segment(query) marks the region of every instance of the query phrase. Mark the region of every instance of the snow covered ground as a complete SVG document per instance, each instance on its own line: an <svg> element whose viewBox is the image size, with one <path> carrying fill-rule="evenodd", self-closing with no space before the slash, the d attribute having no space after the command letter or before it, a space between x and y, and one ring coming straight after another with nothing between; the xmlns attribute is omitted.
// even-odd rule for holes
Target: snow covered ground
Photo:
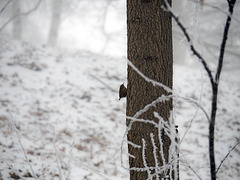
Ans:
<svg viewBox="0 0 240 180"><path fill-rule="evenodd" d="M8 36L0 35L0 179L33 179L33 175L39 178L48 180L53 179L87 180L101 180L105 179L116 180L128 180L128 171L121 167L120 152L120 147L125 128L125 99L118 101L118 91L119 85L126 81L126 61L122 58L115 58L82 52L56 51L48 47L35 47L27 43L9 40ZM196 180L200 176L202 180L209 179L208 144L208 122L203 113L191 103L178 99L175 102L175 114L176 122L179 126L179 131L181 139L180 168L180 178L186 180ZM240 82L239 78L240 72L236 70L231 72L224 72L220 86L219 103L216 125L216 143L215 147L217 167L228 152L240 139L240 110ZM211 91L207 77L201 68L196 69L176 65L174 69L174 84L176 93L196 100L210 113L210 107ZM237 180L240 175L240 146L237 146L223 163L217 175L222 180Z"/></svg>
<svg viewBox="0 0 240 180"><path fill-rule="evenodd" d="M209 179L208 140L208 121L202 111L189 103L181 101L176 103L176 122L181 126L179 127L180 133L181 148L180 159L181 157L180 171L182 179L190 180L193 179L199 179L195 174L193 171L196 171L199 176L203 179ZM238 69L237 71L223 72L219 89L218 109L215 130L215 143L216 167L218 167L221 161L235 144L240 141L240 122L238 118L240 114L239 110L240 104L240 83L239 78L240 72ZM193 69L177 66L175 69L175 86L176 92L180 92L180 94L198 101L209 115L210 113L211 88L207 76L201 68L197 69ZM240 174L240 146L238 145L231 153L222 165L222 166L217 175L219 179L238 179ZM189 164L194 169L189 172Z"/></svg>

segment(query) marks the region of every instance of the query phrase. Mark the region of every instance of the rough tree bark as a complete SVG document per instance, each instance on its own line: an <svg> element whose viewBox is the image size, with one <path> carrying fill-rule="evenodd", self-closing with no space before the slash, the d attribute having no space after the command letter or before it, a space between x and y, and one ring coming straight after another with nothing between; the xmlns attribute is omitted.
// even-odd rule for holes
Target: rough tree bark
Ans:
<svg viewBox="0 0 240 180"><path fill-rule="evenodd" d="M127 0L127 15L128 59L145 75L149 78L162 83L171 88L172 88L173 70L172 34L172 23L170 14L162 9L163 0ZM134 122L128 134L128 141L140 146L142 148L136 148L130 142L128 145L129 158L130 172L130 180L144 180L149 178L149 173L154 176L149 179L160 179L164 178L169 179L168 175L171 171L163 172L159 171L157 172L152 168L150 172L133 170L133 168L145 168L147 163L147 167L156 167L150 135L152 133L154 137L154 141L157 148L157 157L160 168L163 164L163 159L160 152L163 152L165 161L168 162L169 152L168 150L171 142L168 136L162 131L163 148L161 149L158 137L158 129L152 125L148 123ZM169 95L170 93L165 91L164 89L153 85L151 83L147 82L140 76L128 65L127 105L127 116L133 117L137 112L162 95ZM158 119L154 117L154 112L158 112L161 117L166 121L168 121L172 107L172 99L158 104L150 109L137 118L147 119L158 123ZM145 141L145 152L146 162L144 166L143 151L143 140ZM127 119L127 124L128 126L131 120ZM154 173L159 175L158 178ZM170 179L178 179L173 177Z"/></svg>

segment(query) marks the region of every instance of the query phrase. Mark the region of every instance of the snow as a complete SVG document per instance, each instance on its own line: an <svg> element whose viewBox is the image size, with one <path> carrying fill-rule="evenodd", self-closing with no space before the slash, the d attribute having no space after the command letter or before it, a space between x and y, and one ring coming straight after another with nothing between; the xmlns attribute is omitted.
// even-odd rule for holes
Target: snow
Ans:
<svg viewBox="0 0 240 180"><path fill-rule="evenodd" d="M95 180L108 179L128 179L128 171L121 167L120 152L121 141L125 131L125 99L118 101L118 89L121 83L126 82L126 60L122 58L115 58L84 52L57 51L45 46L35 47L27 43L14 41L7 36L0 36L1 55L0 60L1 101L0 116L1 129L0 134L0 171L3 179L10 179L10 175L17 175L24 179L29 179L29 172L32 176L30 164L36 176L42 179L64 179L68 176L70 180L78 179L91 179ZM180 99L175 99L175 116L179 129L181 143L180 148L180 179L198 179L189 166L203 179L209 179L208 144L208 122L203 113L192 104ZM215 149L217 166L231 148L239 141L240 92L239 71L224 72L220 83L219 102L215 136L216 140ZM210 112L211 91L207 77L201 68L197 69L176 65L174 69L174 81L175 91L182 96L194 99L201 104L208 113ZM218 175L219 179L239 179L240 149L238 145L223 163ZM30 162L28 163L25 158L19 142L22 144ZM19 141L13 125L13 120L16 125L17 131L20 135ZM190 127L186 136L182 139L184 132Z"/></svg>
<svg viewBox="0 0 240 180"><path fill-rule="evenodd" d="M184 179L191 179L189 176L191 172L181 173L187 171L188 168L186 163L190 163L191 167L199 174L202 179L209 179L208 145L208 122L199 108L197 111L192 105L185 102L176 102L176 120L179 124L181 145L182 167L180 163L180 176ZM218 108L216 124L215 139L216 167L218 167L221 161L228 152L239 140L239 120L237 117L240 115L238 110L239 108L240 102L239 85L239 79L235 78L239 76L240 71L233 71L231 72L223 72L220 84L219 91ZM198 100L201 105L210 113L211 88L210 85L209 80L202 70L191 70L190 68L180 67L175 67L175 84L176 90L188 97ZM237 147L232 153L231 157L223 163L221 170L217 175L219 179L238 179L239 173L239 154L240 156L239 147ZM188 128L191 123L191 126L187 134L183 140L182 138L183 132ZM178 79L188 81L186 82L177 83ZM183 84L180 86L177 84ZM185 163L186 167L183 167ZM192 179L196 179L196 177Z"/></svg>
<svg viewBox="0 0 240 180"><path fill-rule="evenodd" d="M57 49L43 45L48 37L50 13L47 4L31 15L24 19L23 25L25 29L22 38L26 41L15 41L9 36L11 29L10 23L0 35L0 180L15 179L33 179L33 173L40 179L99 180L124 180L129 179L129 173L124 167L128 167L126 144L132 142L122 141L127 129L125 125L126 117L125 111L126 105L125 99L118 100L118 89L121 84L126 83L127 59L123 57L126 53L126 1L85 1L71 1L68 6L64 6L63 18L61 23ZM236 143L240 141L240 110L240 75L237 50L238 34L230 33L224 65L220 83L215 135L215 141L216 163L217 167ZM177 124L180 137L180 180L209 179L208 140L208 121L200 108L183 98L176 97L174 101L174 112L173 116ZM176 38L175 58L179 61L174 66L174 92L179 96L194 99L209 115L211 104L211 89L209 80L201 64L194 63L198 60L190 55L188 45L183 44L184 39L181 35L180 40ZM184 23L189 31L193 33L193 40L208 41L216 40L215 36L210 38L199 27L207 28L208 32L213 19L204 11L199 12L185 11L187 0L179 14L181 19L186 12ZM222 165L217 175L219 180L238 180L240 175L240 144L229 155ZM205 49L210 50L214 54L214 58L207 58L210 67L214 70L216 63L212 63L219 51L203 44L199 49L206 56ZM1 13L1 23L10 17L4 17L10 8ZM239 25L235 19L235 28L230 27L230 31L237 31ZM218 24L225 19L221 17L214 23ZM161 82L148 81L161 86ZM214 31L214 35L220 38L219 34ZM184 65L180 65L180 60L184 60ZM210 28L219 29L217 25ZM193 19L197 20L191 25ZM206 23L210 19L210 24Z"/></svg>
<svg viewBox="0 0 240 180"><path fill-rule="evenodd" d="M31 159L33 168L40 177L44 178L58 173L55 154L53 143L53 126L56 132L56 148L63 165L62 173L64 178L68 170L68 166L67 162L71 159L71 167L77 164L78 168L73 168L79 172L86 168L85 172L99 171L109 178L115 173L118 161L110 160L111 166L105 165L106 159L114 155L119 147L120 139L125 127L124 117L125 107L124 101L118 101L118 87L125 79L125 63L122 59L118 62L114 59L81 52L72 54L55 54L48 48L40 47L36 48L26 43L17 43L1 38L1 56L1 133L1 172L4 177L8 177L9 171L2 171L7 168L6 163L11 164L11 169L21 170L23 174L29 171L27 164L22 166L25 162L24 157L18 144L17 137L9 120L11 113L18 129L22 136L21 140L30 159ZM100 79L110 87L116 91L114 92L95 78ZM125 176L126 173L118 173L113 176ZM88 174L81 173L83 177ZM69 176L72 180L74 174ZM96 180L96 174L92 177ZM43 171L48 168L47 172ZM12 48L13 43L15 47Z"/></svg>

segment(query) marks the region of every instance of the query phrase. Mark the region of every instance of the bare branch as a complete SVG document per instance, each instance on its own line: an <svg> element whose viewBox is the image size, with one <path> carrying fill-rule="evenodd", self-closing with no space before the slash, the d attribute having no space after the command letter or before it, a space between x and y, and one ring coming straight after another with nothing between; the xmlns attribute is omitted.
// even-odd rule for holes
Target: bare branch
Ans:
<svg viewBox="0 0 240 180"><path fill-rule="evenodd" d="M71 164L71 158L69 158L68 163L68 170L66 178L66 180L69 180L69 178L71 171L70 162ZM71 157L71 154L74 147L75 143L76 142L72 141L69 152L69 156Z"/></svg>
<svg viewBox="0 0 240 180"><path fill-rule="evenodd" d="M184 158L185 163L186 165L185 166L189 168L198 178L199 180L203 180L200 176L191 166L184 155L181 157ZM182 152L180 151L181 154L184 154ZM183 163L182 162L182 164L183 164Z"/></svg>
<svg viewBox="0 0 240 180"><path fill-rule="evenodd" d="M153 84L153 86L157 86L156 85L160 87L161 87L168 92L173 92L173 90L167 86L162 83L155 81L147 77L134 65L131 61L127 59L127 61L128 65L132 68L143 78L144 78L144 80Z"/></svg>
<svg viewBox="0 0 240 180"><path fill-rule="evenodd" d="M33 12L34 11L38 8L42 0L39 0L35 7L27 12L20 13L13 16L0 28L0 32L14 19L19 16L26 16Z"/></svg>
<svg viewBox="0 0 240 180"><path fill-rule="evenodd" d="M197 102L189 98L179 96L175 96L177 97L187 101L188 102L189 102L195 105L200 108L206 117L208 121L209 122L210 122L210 118L207 113L205 109Z"/></svg>
<svg viewBox="0 0 240 180"><path fill-rule="evenodd" d="M3 12L8 5L12 0L9 0L5 5L0 12L0 14Z"/></svg>
<svg viewBox="0 0 240 180"><path fill-rule="evenodd" d="M191 50L199 59L207 73L211 83L212 89L212 94L211 115L209 125L209 156L210 166L211 178L212 180L216 180L216 166L215 161L214 142L214 138L215 122L217 110L218 87L220 76L222 69L223 60L224 56L228 33L231 22L234 7L236 0L227 0L228 2L229 8L228 12L229 12L226 22L223 35L218 62L217 71L215 75L215 79L213 79L213 76L206 62L203 58L194 47L190 37L186 29L183 25L179 20L177 16L173 13L171 8L167 0L164 0L164 6L166 9L170 14L182 31L187 40L190 45Z"/></svg>
<svg viewBox="0 0 240 180"><path fill-rule="evenodd" d="M219 165L216 171L216 175L217 174L221 167L221 166L223 163L234 149L240 144L240 142L237 142L229 151L223 159Z"/></svg>
<svg viewBox="0 0 240 180"><path fill-rule="evenodd" d="M154 140L154 136L152 132L150 135L153 148L153 152L155 163L156 170L158 166L159 168L159 163L157 157L157 148ZM156 173L156 180L159 180L159 174L158 176L159 172L157 170Z"/></svg>
<svg viewBox="0 0 240 180"><path fill-rule="evenodd" d="M146 147L146 143L144 139L142 139L142 144L143 142L142 149L142 155L144 167L146 168L148 175L148 179L152 179L152 177L151 172L147 165L145 153Z"/></svg>
<svg viewBox="0 0 240 180"><path fill-rule="evenodd" d="M206 2L205 0L204 5L205 6L206 6L216 10L226 15L231 16L232 19L236 21L239 25L240 24L240 20L233 16L232 16L233 15L228 12L230 11L226 11L216 6ZM197 0L188 0L193 2L196 3L201 4L201 1Z"/></svg>
<svg viewBox="0 0 240 180"><path fill-rule="evenodd" d="M10 118L9 120L13 127L17 135L19 146L20 144L21 149L23 152L25 158L30 168L32 174L35 179L37 179L37 177L35 173L28 157L24 147L21 141L21 135L18 130L15 123L12 115L10 111Z"/></svg>
<svg viewBox="0 0 240 180"><path fill-rule="evenodd" d="M215 81L213 85L212 86L212 103L211 116L211 120L209 126L209 154L210 166L211 178L212 180L216 180L216 165L215 161L214 142L214 138L215 122L217 110L218 89L219 80L222 68L223 60L225 49L228 33L229 28L231 23L231 16L228 16L225 26L223 36L218 63L217 71L215 77ZM229 8L229 13L232 14L233 12L234 5L236 1L237 0L228 0Z"/></svg>
<svg viewBox="0 0 240 180"><path fill-rule="evenodd" d="M19 174L19 170L16 169L5 160L7 159L1 159L1 161L5 163L9 170L10 168L11 170L12 171L17 175L21 178L19 179L26 180L30 178L26 178L22 176ZM12 161L16 161L14 160L16 159L12 160ZM1 175L0 177L2 177ZM0 180L2 180L1 178Z"/></svg>
<svg viewBox="0 0 240 180"><path fill-rule="evenodd" d="M206 61L195 48L191 39L186 29L180 21L178 17L174 14L168 2L166 1L168 0L164 0L165 4L165 8L171 15L179 27L182 31L186 38L190 46L190 48L194 55L198 57L203 66L207 73L209 77L211 84L214 85L214 81L212 73L206 62Z"/></svg>
<svg viewBox="0 0 240 180"><path fill-rule="evenodd" d="M56 159L59 172L59 176L60 180L62 180L62 174L60 164L57 150L56 145L56 134L54 126L52 126L53 130L53 144L55 152Z"/></svg>
<svg viewBox="0 0 240 180"><path fill-rule="evenodd" d="M102 84L113 92L116 93L117 91L111 87L106 83L96 76L91 74L90 75L90 76Z"/></svg>
<svg viewBox="0 0 240 180"><path fill-rule="evenodd" d="M151 105L146 105L144 108L144 109L148 107L149 106L153 106L161 100L163 101L168 99L166 98L180 98L194 104L202 110L206 117L209 122L210 122L210 118L205 110L199 103L194 100L190 98L179 96L175 91L175 95L171 95L159 97L159 98L151 103ZM149 78L140 71L131 61L126 58L128 65L134 69L140 76L144 78L145 81L150 82L155 86L158 86L163 88L168 92L174 93L173 92L173 90L167 86L161 83ZM144 110L142 109L134 115L134 117L137 117L142 114L141 110L142 111Z"/></svg>
<svg viewBox="0 0 240 180"><path fill-rule="evenodd" d="M215 81L218 85L219 81L219 80L222 68L223 61L225 50L225 48L227 40L228 33L231 22L233 11L234 5L236 1L237 0L228 0L229 8L229 14L231 15L228 15L225 26L223 36L220 52L219 57L217 71L215 77Z"/></svg>

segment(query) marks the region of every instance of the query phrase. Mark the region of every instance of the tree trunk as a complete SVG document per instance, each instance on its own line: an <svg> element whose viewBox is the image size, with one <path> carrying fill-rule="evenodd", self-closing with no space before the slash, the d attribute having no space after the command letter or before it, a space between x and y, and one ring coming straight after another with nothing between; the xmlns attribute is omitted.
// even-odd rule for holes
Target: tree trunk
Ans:
<svg viewBox="0 0 240 180"><path fill-rule="evenodd" d="M59 29L60 24L61 12L62 0L53 0L52 11L52 16L50 28L49 32L48 43L50 45L55 45L57 41Z"/></svg>
<svg viewBox="0 0 240 180"><path fill-rule="evenodd" d="M21 20L21 16L19 16L13 19L13 38L16 39L20 40L21 39L22 25ZM13 16L20 13L20 0L14 0L12 3L12 12Z"/></svg>
<svg viewBox="0 0 240 180"><path fill-rule="evenodd" d="M163 0L127 0L127 13L128 59L145 75L149 78L162 83L172 89L173 69L172 35L172 23L170 14L162 9ZM169 148L171 144L170 138L166 135L166 131L162 130L158 133L159 129L150 123L134 122L131 127L128 133L128 148L129 156L130 178L132 180L161 179L178 179L174 175L173 171L168 168L161 170L160 167L169 163ZM169 95L171 92L166 92L163 88L153 85L142 78L132 67L128 66L127 104L127 116L133 117L137 112L162 95ZM159 123L159 119L154 116L154 112L157 112L165 121L169 121L170 113L172 109L172 98L170 100L160 103L150 109L139 116L138 118L145 119ZM131 125L131 120L127 119L127 125ZM159 166L158 170L153 168ZM154 144L152 140L151 135L154 140ZM146 149L142 149L144 145ZM154 148L156 152L154 156ZM160 141L164 144L162 146ZM139 146L134 146L134 144Z"/></svg>

